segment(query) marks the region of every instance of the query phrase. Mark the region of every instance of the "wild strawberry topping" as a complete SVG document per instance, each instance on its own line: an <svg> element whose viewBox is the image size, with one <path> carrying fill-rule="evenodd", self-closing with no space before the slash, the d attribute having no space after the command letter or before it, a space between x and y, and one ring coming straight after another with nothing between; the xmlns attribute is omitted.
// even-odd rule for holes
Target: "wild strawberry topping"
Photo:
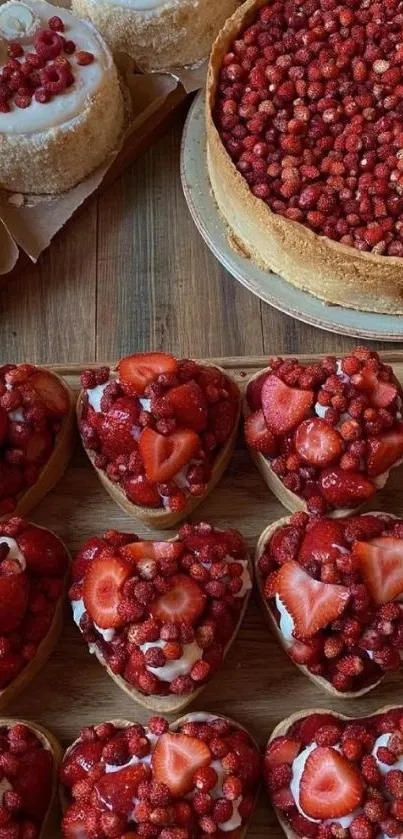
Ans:
<svg viewBox="0 0 403 839"><path fill-rule="evenodd" d="M63 591L63 579L68 567L68 555L62 543L53 533L42 528L38 528L19 518L12 518L5 522L0 522L0 690L6 687L14 680L36 655L38 647L49 631L52 623L56 604Z"/></svg>
<svg viewBox="0 0 403 839"><path fill-rule="evenodd" d="M187 360L177 361L173 356L163 353L145 353L126 357L119 362L116 379L112 378L108 367L97 371L84 371L81 378L86 397L80 423L80 430L84 446L94 453L94 466L105 471L108 478L119 485L133 504L154 508L164 507L176 512L183 510L190 496L201 496L206 492L216 457L234 431L239 411L239 390L219 369Z"/></svg>
<svg viewBox="0 0 403 839"><path fill-rule="evenodd" d="M25 836L39 839L42 825L51 801L54 769L51 751L44 746L32 729L20 722L8 727L0 727L1 750L0 763L2 781L0 811L1 828L4 832L4 836L17 839L24 839Z"/></svg>
<svg viewBox="0 0 403 839"><path fill-rule="evenodd" d="M144 694L191 693L220 666L227 645L235 632L245 598L251 587L246 546L241 536L235 531L219 531L206 524L184 526L174 542L140 542L135 535L111 531L102 538L93 537L85 543L73 563L70 596L76 621L86 641L97 646L111 669Z"/></svg>
<svg viewBox="0 0 403 839"><path fill-rule="evenodd" d="M336 521L297 513L292 516L288 525L275 531L258 561L264 596L277 621L289 654L296 663L305 665L312 674L325 677L338 691L354 691L378 681L387 671L399 669L403 640L403 606L401 602L403 591L403 522L386 515L364 515Z"/></svg>
<svg viewBox="0 0 403 839"><path fill-rule="evenodd" d="M70 800L62 825L64 835L69 839L76 839L78 830L83 837L90 836L93 827L99 839L128 836L152 837L164 839L194 839L207 833L222 834L237 830L248 820L253 806L259 779L259 754L248 734L238 729L229 720L199 713L187 722L176 725L171 731L167 721L159 717L150 718L147 726L134 724L119 728L109 722L83 730L79 739L67 752L60 771L60 779Z"/></svg>
<svg viewBox="0 0 403 839"><path fill-rule="evenodd" d="M403 810L401 806L403 773L403 708L399 708L363 719L341 720L330 713L314 713L295 722L283 736L273 739L267 746L264 759L264 773L268 791L276 807L281 810L282 815L299 836L308 836L314 839L375 839L380 835L400 836L403 828Z"/></svg>
<svg viewBox="0 0 403 839"><path fill-rule="evenodd" d="M70 410L69 396L57 378L51 373L27 364L7 365L0 368L0 516L11 513L16 507L18 496L34 484L56 445L62 422Z"/></svg>
<svg viewBox="0 0 403 839"><path fill-rule="evenodd" d="M321 515L330 509L355 508L374 495L378 486L382 487L387 479L389 470L403 459L402 392L390 367L382 363L377 353L358 347L351 355L341 360L329 356L315 365L302 366L296 359L273 359L270 364L270 371L250 383L247 390L247 404L251 412L244 423L247 446L268 458L273 470L287 489L305 500L309 511Z"/></svg>

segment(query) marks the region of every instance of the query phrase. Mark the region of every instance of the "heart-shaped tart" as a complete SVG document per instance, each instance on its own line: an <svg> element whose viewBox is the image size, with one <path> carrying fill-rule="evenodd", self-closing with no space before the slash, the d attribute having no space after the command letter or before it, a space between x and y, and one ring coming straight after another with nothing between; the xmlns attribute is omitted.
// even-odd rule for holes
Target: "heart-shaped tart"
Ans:
<svg viewBox="0 0 403 839"><path fill-rule="evenodd" d="M152 717L146 725L118 720L83 729L80 736L66 752L60 771L61 795L64 814L62 828L65 839L107 839L111 837L157 839L195 839L206 835L229 836L233 839L242 839L248 828L258 792L260 772L260 757L258 747L246 730L233 720L202 712L186 715L170 725L163 717Z"/></svg>
<svg viewBox="0 0 403 839"><path fill-rule="evenodd" d="M11 514L26 515L57 482L65 470L74 448L75 434L74 397L66 382L53 372L27 364L4 366L0 368L0 518Z"/></svg>
<svg viewBox="0 0 403 839"><path fill-rule="evenodd" d="M0 742L1 746L0 761L1 780L0 785L0 829L3 839L54 839L57 832L58 810L57 792L59 767L63 753L59 744L50 732L38 725L31 722L1 718L0 723Z"/></svg>
<svg viewBox="0 0 403 839"><path fill-rule="evenodd" d="M13 518L0 523L0 709L4 707L24 689L46 662L58 640L63 622L63 605L69 559L68 551L58 537L50 531L27 522L19 518Z"/></svg>
<svg viewBox="0 0 403 839"><path fill-rule="evenodd" d="M319 362L303 365L295 359L274 359L268 368L256 374L249 382L244 405L245 415L245 437L251 455L267 484L284 506L292 512L299 510L341 517L349 514L363 504L385 485L391 468L400 464L403 457L402 389L391 368L380 360L378 354L366 348L360 347L344 358L326 357Z"/></svg>
<svg viewBox="0 0 403 839"><path fill-rule="evenodd" d="M84 544L72 565L72 585L69 592L74 618L90 648L117 684L136 701L150 709L168 713L179 711L196 698L205 683L220 667L236 635L244 615L252 586L251 567L245 542L236 530L219 531L207 524L184 524L176 540L165 542L141 541L134 535L111 531L102 538L92 537Z"/></svg>
<svg viewBox="0 0 403 839"><path fill-rule="evenodd" d="M259 589L268 619L280 643L297 666L317 684L330 693L347 698L359 697L373 689L384 677L387 672L399 670L403 650L403 520L381 513L373 513L340 520L316 517L300 512L271 524L260 536L256 554L256 573Z"/></svg>
<svg viewBox="0 0 403 839"><path fill-rule="evenodd" d="M288 839L308 838L313 839L372 839L383 837L400 837L403 832L403 706L388 706L368 716L350 718L336 712L319 709L300 711L281 722L272 733L265 752L264 763L265 782L279 822Z"/></svg>
<svg viewBox="0 0 403 839"><path fill-rule="evenodd" d="M240 412L240 392L236 385L221 368L204 362L177 359L165 353L146 353L129 356L121 360L115 372L107 368L85 371L81 377L83 388L77 403L78 421L83 444L103 486L114 500L130 515L142 519L154 527L172 527L196 508L222 476L230 460L235 445Z"/></svg>

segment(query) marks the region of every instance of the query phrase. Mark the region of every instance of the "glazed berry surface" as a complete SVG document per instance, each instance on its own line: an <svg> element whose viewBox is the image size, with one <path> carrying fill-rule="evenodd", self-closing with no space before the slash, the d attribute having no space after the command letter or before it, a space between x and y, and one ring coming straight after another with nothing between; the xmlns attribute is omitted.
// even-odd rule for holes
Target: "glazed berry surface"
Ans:
<svg viewBox="0 0 403 839"><path fill-rule="evenodd" d="M390 469L400 463L403 457L402 392L391 367L383 363L376 352L360 347L343 359L328 357L315 364L304 366L295 359L272 359L269 370L249 383L246 396L249 415L245 422L245 440L252 450L261 454L268 460L272 469L286 488L304 500L310 512L320 514L339 509L354 509L372 497L387 481Z"/></svg>
<svg viewBox="0 0 403 839"><path fill-rule="evenodd" d="M94 537L85 542L72 565L72 585L69 593L75 620L91 649L95 646L110 669L143 694L147 695L190 694L209 678L221 665L226 648L235 633L246 598L252 586L246 544L238 531L218 531L208 524L186 525L180 529L178 540L167 542L138 541L137 535L110 531L102 538Z"/></svg>
<svg viewBox="0 0 403 839"><path fill-rule="evenodd" d="M295 513L288 524L276 530L267 544L258 562L263 597L276 622L287 652L295 663L305 666L312 675L324 677L338 692L357 691L376 683L388 672L399 670L403 648L403 607L401 601L403 590L403 521L385 514L365 515L339 520L309 516L304 513Z"/></svg>
<svg viewBox="0 0 403 839"><path fill-rule="evenodd" d="M26 364L19 365L7 365L0 368L0 516L12 513L16 506L21 495L35 484L55 447L64 418L68 415L70 408L68 392L54 375L48 371Z"/></svg>
<svg viewBox="0 0 403 839"><path fill-rule="evenodd" d="M1 782L0 828L5 839L39 839L42 825L50 805L53 790L54 763L52 754L30 727L18 722L11 726L0 726L0 741L1 747L0 760Z"/></svg>
<svg viewBox="0 0 403 839"><path fill-rule="evenodd" d="M306 226L316 233L364 252L399 257L403 255L402 224L403 207L401 150L403 141L402 11L398 0L384 2L353 0L341 5L335 0L309 0L281 2L277 0L261 7L224 56L218 80L214 116L222 141L238 171L247 182L253 195L265 202L274 213Z"/></svg>
<svg viewBox="0 0 403 839"><path fill-rule="evenodd" d="M165 508L175 512L183 510L191 497L201 496L206 492L216 459L234 431L239 416L240 395L237 386L217 368L188 360L178 360L164 353L149 353L130 356L120 361L116 378L109 368L84 372L81 377L84 394L83 408L79 426L84 447L94 453L94 465L103 471L110 480L118 485L133 504L150 508Z"/></svg>
<svg viewBox="0 0 403 839"><path fill-rule="evenodd" d="M64 836L73 839L79 835L84 839L97 835L98 839L120 838L131 835L153 839L189 839L207 834L239 836L252 812L260 775L260 758L257 748L247 733L226 719L198 712L176 725L172 731L164 717L151 717L147 725L128 724L124 727L107 723L84 729L79 738L67 752L60 771L60 777L68 802L62 824Z"/></svg>
<svg viewBox="0 0 403 839"><path fill-rule="evenodd" d="M51 629L56 607L64 589L64 579L68 566L68 554L63 544L52 532L35 526L19 518L15 517L0 523L0 690L4 689L14 681L37 655L38 648Z"/></svg>
<svg viewBox="0 0 403 839"><path fill-rule="evenodd" d="M369 717L353 719L341 719L330 712L314 713L301 718L292 724L283 736L275 737L267 746L264 759L264 774L268 793L281 816L298 835L318 839L375 839L382 836L396 837L401 835L403 828L403 708L397 708Z"/></svg>

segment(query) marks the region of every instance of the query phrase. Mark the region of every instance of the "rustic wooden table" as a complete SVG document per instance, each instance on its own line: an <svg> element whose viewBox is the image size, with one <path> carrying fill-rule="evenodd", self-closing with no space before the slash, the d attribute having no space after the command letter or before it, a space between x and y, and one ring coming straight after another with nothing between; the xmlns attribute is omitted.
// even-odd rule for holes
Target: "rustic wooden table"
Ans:
<svg viewBox="0 0 403 839"><path fill-rule="evenodd" d="M347 350L358 341L322 331L298 322L261 302L237 282L221 267L202 240L193 223L182 194L179 172L179 149L184 117L180 116L165 136L123 174L98 200L93 202L59 234L36 266L30 266L0 291L0 360L51 363L80 362L116 358L132 351L161 348L181 355L206 356L253 355L304 352L333 352Z"/></svg>

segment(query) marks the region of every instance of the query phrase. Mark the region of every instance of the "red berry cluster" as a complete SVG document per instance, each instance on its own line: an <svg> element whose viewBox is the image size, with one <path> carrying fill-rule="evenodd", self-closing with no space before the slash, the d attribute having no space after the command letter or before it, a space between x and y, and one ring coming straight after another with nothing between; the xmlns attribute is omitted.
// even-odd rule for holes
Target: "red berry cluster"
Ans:
<svg viewBox="0 0 403 839"><path fill-rule="evenodd" d="M51 801L53 782L53 759L50 751L44 748L33 730L24 724L18 723L9 728L0 727L0 770L2 782L6 781L6 790L3 795L0 807L0 827L2 839L39 839L42 824Z"/></svg>
<svg viewBox="0 0 403 839"><path fill-rule="evenodd" d="M215 120L225 147L255 196L263 200L273 212L305 225L318 234L363 251L390 256L403 256L403 162L401 156L403 137L402 13L399 0L371 1L349 0L342 6L335 0L277 0L259 9L252 21L233 43L222 61L215 107Z"/></svg>
<svg viewBox="0 0 403 839"><path fill-rule="evenodd" d="M155 740L169 730L169 723L161 717L152 717L146 726L135 724L125 728L117 728L113 723L104 723L94 727L84 729L72 749L68 751L60 770L60 781L69 793L70 801L62 822L64 836L73 839L81 827L88 836L100 839L123 839L131 829L145 839L190 839L190 836L217 833L219 824L232 818L234 801L240 797L239 813L243 821L248 819L251 813L260 773L259 754L247 733L237 729L224 719L211 717L207 722L189 722L176 729L182 737L184 745L189 737L189 748L197 748L197 740L211 758L211 764L197 770L183 789L178 789L169 775L169 768L159 764L152 755ZM221 762L224 778L222 783L221 798L212 792L220 780L212 762ZM105 763L123 767L120 771L105 774ZM133 765L128 765L134 756L138 761Z"/></svg>
<svg viewBox="0 0 403 839"><path fill-rule="evenodd" d="M28 364L7 365L0 368L0 516L11 513L15 509L18 495L34 484L53 450L61 427L61 422L68 413L70 406L68 397L62 386L52 374Z"/></svg>
<svg viewBox="0 0 403 839"><path fill-rule="evenodd" d="M63 592L64 582L63 578L68 567L68 555L63 545L53 533L42 528L38 528L16 517L0 523L0 689L5 688L35 657L39 645L50 629L54 615L56 605ZM2 537L15 540L24 557L26 565L25 571L17 560L10 557L10 547L8 542L3 541Z"/></svg>
<svg viewBox="0 0 403 839"><path fill-rule="evenodd" d="M185 524L179 532L179 539L174 543L156 543L167 546L167 554L153 559L137 559L130 574L123 585L118 606L119 625L111 642L106 642L96 628L96 616L85 611L78 625L86 641L97 644L112 671L118 674L144 694L162 695L191 693L220 666L226 647L236 628L244 600L241 595L243 567L240 560L247 560L247 546L238 531L218 531L208 524L201 523L196 525ZM93 537L86 541L74 560L72 568L72 585L68 594L72 602L83 599L86 606L86 582L94 560L109 554L127 559L131 554L129 546L138 538L133 534L126 534L109 531L103 538ZM157 601L177 585L188 590L189 611L172 622L158 617ZM169 683L150 671L149 667L158 668L181 658L184 653L184 646L195 642L200 648L200 659L195 662L188 674L175 676ZM161 641L165 643L141 651L140 645Z"/></svg>
<svg viewBox="0 0 403 839"><path fill-rule="evenodd" d="M294 723L283 737L276 738L267 745L264 761L264 771L267 787L275 805L281 810L284 817L299 835L320 839L373 839L381 833L392 838L401 835L403 828L403 772L395 766L403 755L403 710L396 710L351 722L343 721L329 713L314 713ZM363 786L363 797L359 808L363 811L356 815L349 826L344 828L330 818L319 823L309 821L298 811L289 786L292 775L292 763L276 763L275 756L281 754L286 756L288 751L294 758L313 742L320 746L338 747L343 755L361 775ZM375 757L372 753L377 738L385 733L390 734L387 748L378 747ZM390 770L383 774L379 771L378 761L390 765Z"/></svg>
<svg viewBox="0 0 403 839"><path fill-rule="evenodd" d="M297 513L292 516L288 525L276 531L260 557L259 566L265 596L279 621L279 616L273 599L272 586L278 569L291 559L298 562L313 579L336 586L347 586L350 597L341 616L326 627L308 638L301 639L306 646L306 656L303 662L312 674L324 677L339 691L355 691L377 681L386 672L398 670L401 662L400 653L403 649L403 610L399 602L376 603L362 571L355 546L382 537L390 538L398 547L403 537L403 522L388 516L364 515L343 520L333 520L308 516L304 513ZM296 647L295 660L300 663ZM293 657L293 648L288 652Z"/></svg>
<svg viewBox="0 0 403 839"><path fill-rule="evenodd" d="M332 508L355 508L374 494L377 487L377 477L387 472L403 455L402 392L391 367L381 361L378 354L361 346L338 362L335 357L327 357L315 364L303 365L294 358L275 358L270 363L271 371L252 380L247 389L247 404L253 413L246 422L245 433L249 445L270 459L271 466L286 488L304 499L310 512L321 514ZM275 425L270 425L270 415L273 411L280 412L280 407L264 405L264 385L270 375L278 378L289 388L282 388L290 405L298 390L307 403L306 410L296 412L294 418L288 408L287 432L279 434ZM253 434L254 425L259 416L265 433ZM276 401L275 392L273 387L272 401Z"/></svg>
<svg viewBox="0 0 403 839"><path fill-rule="evenodd" d="M131 388L122 381L110 380L104 391L101 402L101 412L95 412L90 405L85 403L79 427L84 446L95 453L95 466L104 471L109 479L119 485L133 504L154 508L165 506L170 510L178 512L184 508L190 496L200 496L204 494L210 479L215 458L232 433L237 420L239 407L239 390L218 368L205 366L190 360L179 360L174 374L161 373L146 387L142 398L150 401L149 409L145 410ZM140 433L145 429L150 429L167 438L189 428L197 433L200 440L199 448L184 467L183 481L179 484L174 477L163 482L155 481L148 477L139 444ZM81 376L82 386L86 391L108 382L110 375L109 367L97 371L87 370Z"/></svg>
<svg viewBox="0 0 403 839"><path fill-rule="evenodd" d="M76 46L73 41L65 39L62 34L66 28L60 17L54 16L48 20L48 29L41 29L34 37L34 52L25 52L23 46L18 42L11 42L8 46L9 59L0 72L0 112L6 113L10 111L12 104L22 109L28 108L33 98L42 105L74 84L74 68L65 56L74 53L77 65L91 64L94 59L93 53L85 51L76 51Z"/></svg>

